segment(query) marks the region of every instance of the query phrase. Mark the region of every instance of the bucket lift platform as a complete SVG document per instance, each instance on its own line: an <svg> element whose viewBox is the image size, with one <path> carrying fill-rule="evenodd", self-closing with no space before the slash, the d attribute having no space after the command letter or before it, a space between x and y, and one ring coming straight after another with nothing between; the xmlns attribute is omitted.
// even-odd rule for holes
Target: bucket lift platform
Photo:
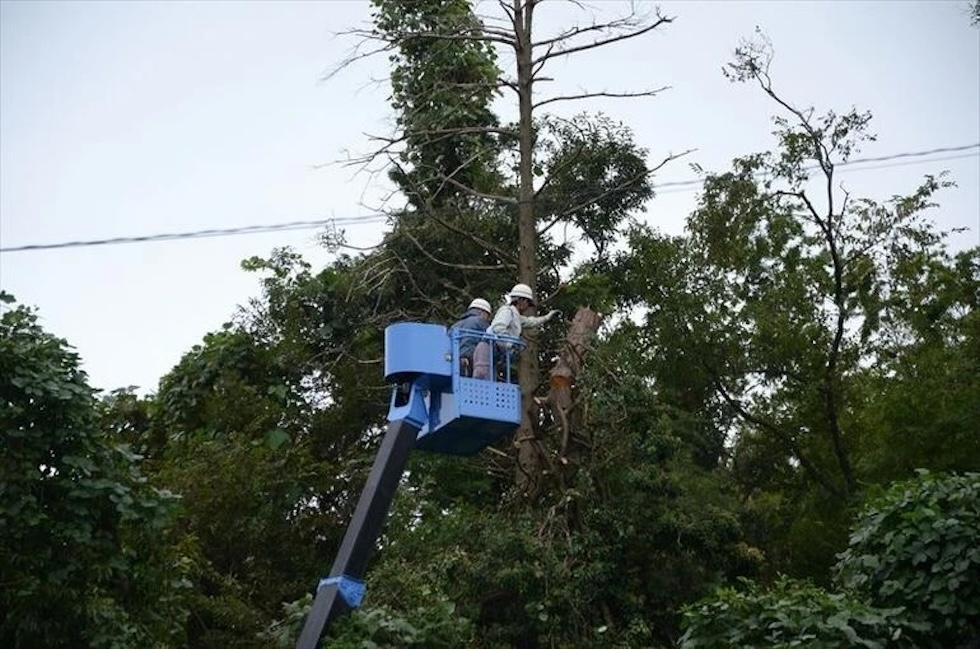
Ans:
<svg viewBox="0 0 980 649"><path fill-rule="evenodd" d="M408 417L413 405L406 385L421 389L425 416L417 436L416 449L454 455L472 455L514 431L521 421L521 397L519 384L499 379L512 375L512 357L501 351L504 343L519 351L524 345L519 338L459 329L449 332L441 325L413 323L398 323L388 327L385 332L385 380L401 386L392 392L388 420L395 421ZM461 342L468 338L490 342L492 372L489 380L473 378L462 374L459 351Z"/></svg>

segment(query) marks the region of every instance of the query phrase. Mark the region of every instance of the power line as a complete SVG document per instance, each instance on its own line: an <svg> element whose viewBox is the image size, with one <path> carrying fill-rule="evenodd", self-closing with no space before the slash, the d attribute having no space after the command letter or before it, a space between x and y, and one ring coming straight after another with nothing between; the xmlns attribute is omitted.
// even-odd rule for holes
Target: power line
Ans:
<svg viewBox="0 0 980 649"><path fill-rule="evenodd" d="M877 157L858 158L835 164L835 168L848 167L864 163L881 162L886 162L900 159L915 158L920 158L942 153L954 153L968 151L974 149L980 149L980 142L976 144L937 148L923 151L907 152ZM692 179L680 181L672 181L661 183L654 183L654 189L697 186L703 183L703 179ZM972 157L978 154L973 153L962 156L957 156L943 159L956 159L960 157ZM804 170L813 170L820 169L818 165L804 167ZM862 167L865 169L886 168L882 167ZM930 162L934 160L928 160L916 162Z"/></svg>
<svg viewBox="0 0 980 649"><path fill-rule="evenodd" d="M285 231L312 229L329 225L360 225L381 222L388 217L383 214L371 214L362 216L288 222L284 223L170 233L88 240L71 241L45 244L35 244L0 248L0 252L19 252L67 248L203 238ZM906 152L884 156L852 159L834 166L838 169L866 163L887 162L898 160L907 160L896 164L864 167L854 170L867 170L927 162L935 162L976 156L980 153L962 153L980 148L980 142L976 144L936 148L924 151ZM702 184L702 178L679 181L672 181L653 185L656 191L667 187L673 190L659 193L675 193ZM920 158L942 153L961 153L959 155L924 160ZM812 166L804 169L813 170L820 167Z"/></svg>
<svg viewBox="0 0 980 649"><path fill-rule="evenodd" d="M329 225L355 225L379 222L388 217L378 214L358 217L345 217L333 219L298 221L274 224L246 226L230 228L200 230L188 232L164 233L149 235L63 242L47 244L37 244L0 248L0 252L14 252L92 246L202 238L296 230L312 229Z"/></svg>
<svg viewBox="0 0 980 649"><path fill-rule="evenodd" d="M962 153L954 155L931 158L927 160L905 160L894 162L840 170L843 172L857 172L883 169L955 160L980 157L980 152L974 153ZM687 193L698 188L690 185L689 187L673 187L663 191L657 192L657 196L679 193Z"/></svg>

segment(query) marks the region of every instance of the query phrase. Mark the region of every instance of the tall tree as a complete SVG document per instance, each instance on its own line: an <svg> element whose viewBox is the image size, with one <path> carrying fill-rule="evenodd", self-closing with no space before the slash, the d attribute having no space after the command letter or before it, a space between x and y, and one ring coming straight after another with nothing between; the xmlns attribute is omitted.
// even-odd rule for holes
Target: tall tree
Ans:
<svg viewBox="0 0 980 649"><path fill-rule="evenodd" d="M393 51L396 67L392 80L394 105L403 112L398 122L403 131L383 141L382 149L367 157L388 156L393 146L403 143L419 152L401 156L413 165L413 172L396 171L395 178L402 181L420 178L454 188L454 192L508 213L516 235L516 261L516 278L539 289L558 286L553 264L548 263L549 245L541 240L543 216L536 205L555 175L580 157L567 152L564 161L545 170L539 109L550 104L600 97L639 97L656 95L659 89L624 92L599 91L539 98L534 90L549 62L642 36L672 21L658 13L646 16L632 10L622 17L570 28L552 37L535 39L534 20L540 0L501 0L495 4L500 14L477 16L465 1L445 0L417 3L400 0L377 0L376 28L350 32L378 48L365 52L358 50L343 66L377 51ZM530 407L541 383L536 341L532 338L528 353L522 355L520 372L524 401L528 406L518 437L517 478L523 489L532 495L538 492L546 464ZM648 178L653 169L645 168L604 191L583 200L573 195L556 202L557 192L550 193L555 221L581 227L590 208L602 201L620 201L624 194L642 195L649 192ZM493 187L482 182L493 176L468 166L488 160L482 154L491 149L478 137L495 138L500 146L513 146L514 174ZM518 122L502 127L479 104L501 90L512 91L517 102ZM458 166L444 166L452 157L425 154L443 146L447 140L482 143L470 149L476 152ZM497 74L496 60L490 56L496 49L513 57L514 65L511 75ZM457 109L456 102L470 93L477 93L473 108ZM434 109L440 98L452 97L451 109ZM462 67L449 71L443 66L447 56ZM513 278L495 281L496 290L504 290ZM593 234L601 228L599 220L588 227ZM477 119L460 124L455 116ZM412 196L432 193L412 189Z"/></svg>

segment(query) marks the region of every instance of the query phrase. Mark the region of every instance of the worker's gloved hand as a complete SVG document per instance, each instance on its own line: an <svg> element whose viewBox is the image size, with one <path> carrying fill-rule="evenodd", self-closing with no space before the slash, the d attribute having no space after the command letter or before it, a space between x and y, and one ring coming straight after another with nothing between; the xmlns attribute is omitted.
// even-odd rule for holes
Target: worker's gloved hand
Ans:
<svg viewBox="0 0 980 649"><path fill-rule="evenodd" d="M555 318L556 316L560 316L561 315L561 311L560 310L556 310L552 309L548 314L548 319L551 320Z"/></svg>

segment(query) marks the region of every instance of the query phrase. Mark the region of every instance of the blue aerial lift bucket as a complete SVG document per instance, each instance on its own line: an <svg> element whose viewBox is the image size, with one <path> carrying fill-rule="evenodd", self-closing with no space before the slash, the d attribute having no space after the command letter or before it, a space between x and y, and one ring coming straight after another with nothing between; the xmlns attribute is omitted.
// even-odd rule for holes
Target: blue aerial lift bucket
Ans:
<svg viewBox="0 0 980 649"><path fill-rule="evenodd" d="M411 407L406 386L409 382L423 389L426 418L418 434L416 449L455 455L472 455L514 431L521 421L521 396L519 384L510 381L515 355L504 350L504 344L515 350L523 349L523 342L518 338L481 331L456 329L449 332L441 325L405 322L391 325L385 329L385 381L401 385L393 390L388 417L390 422L406 418ZM490 344L491 370L489 379L478 379L463 375L461 371L460 343L469 337Z"/></svg>

